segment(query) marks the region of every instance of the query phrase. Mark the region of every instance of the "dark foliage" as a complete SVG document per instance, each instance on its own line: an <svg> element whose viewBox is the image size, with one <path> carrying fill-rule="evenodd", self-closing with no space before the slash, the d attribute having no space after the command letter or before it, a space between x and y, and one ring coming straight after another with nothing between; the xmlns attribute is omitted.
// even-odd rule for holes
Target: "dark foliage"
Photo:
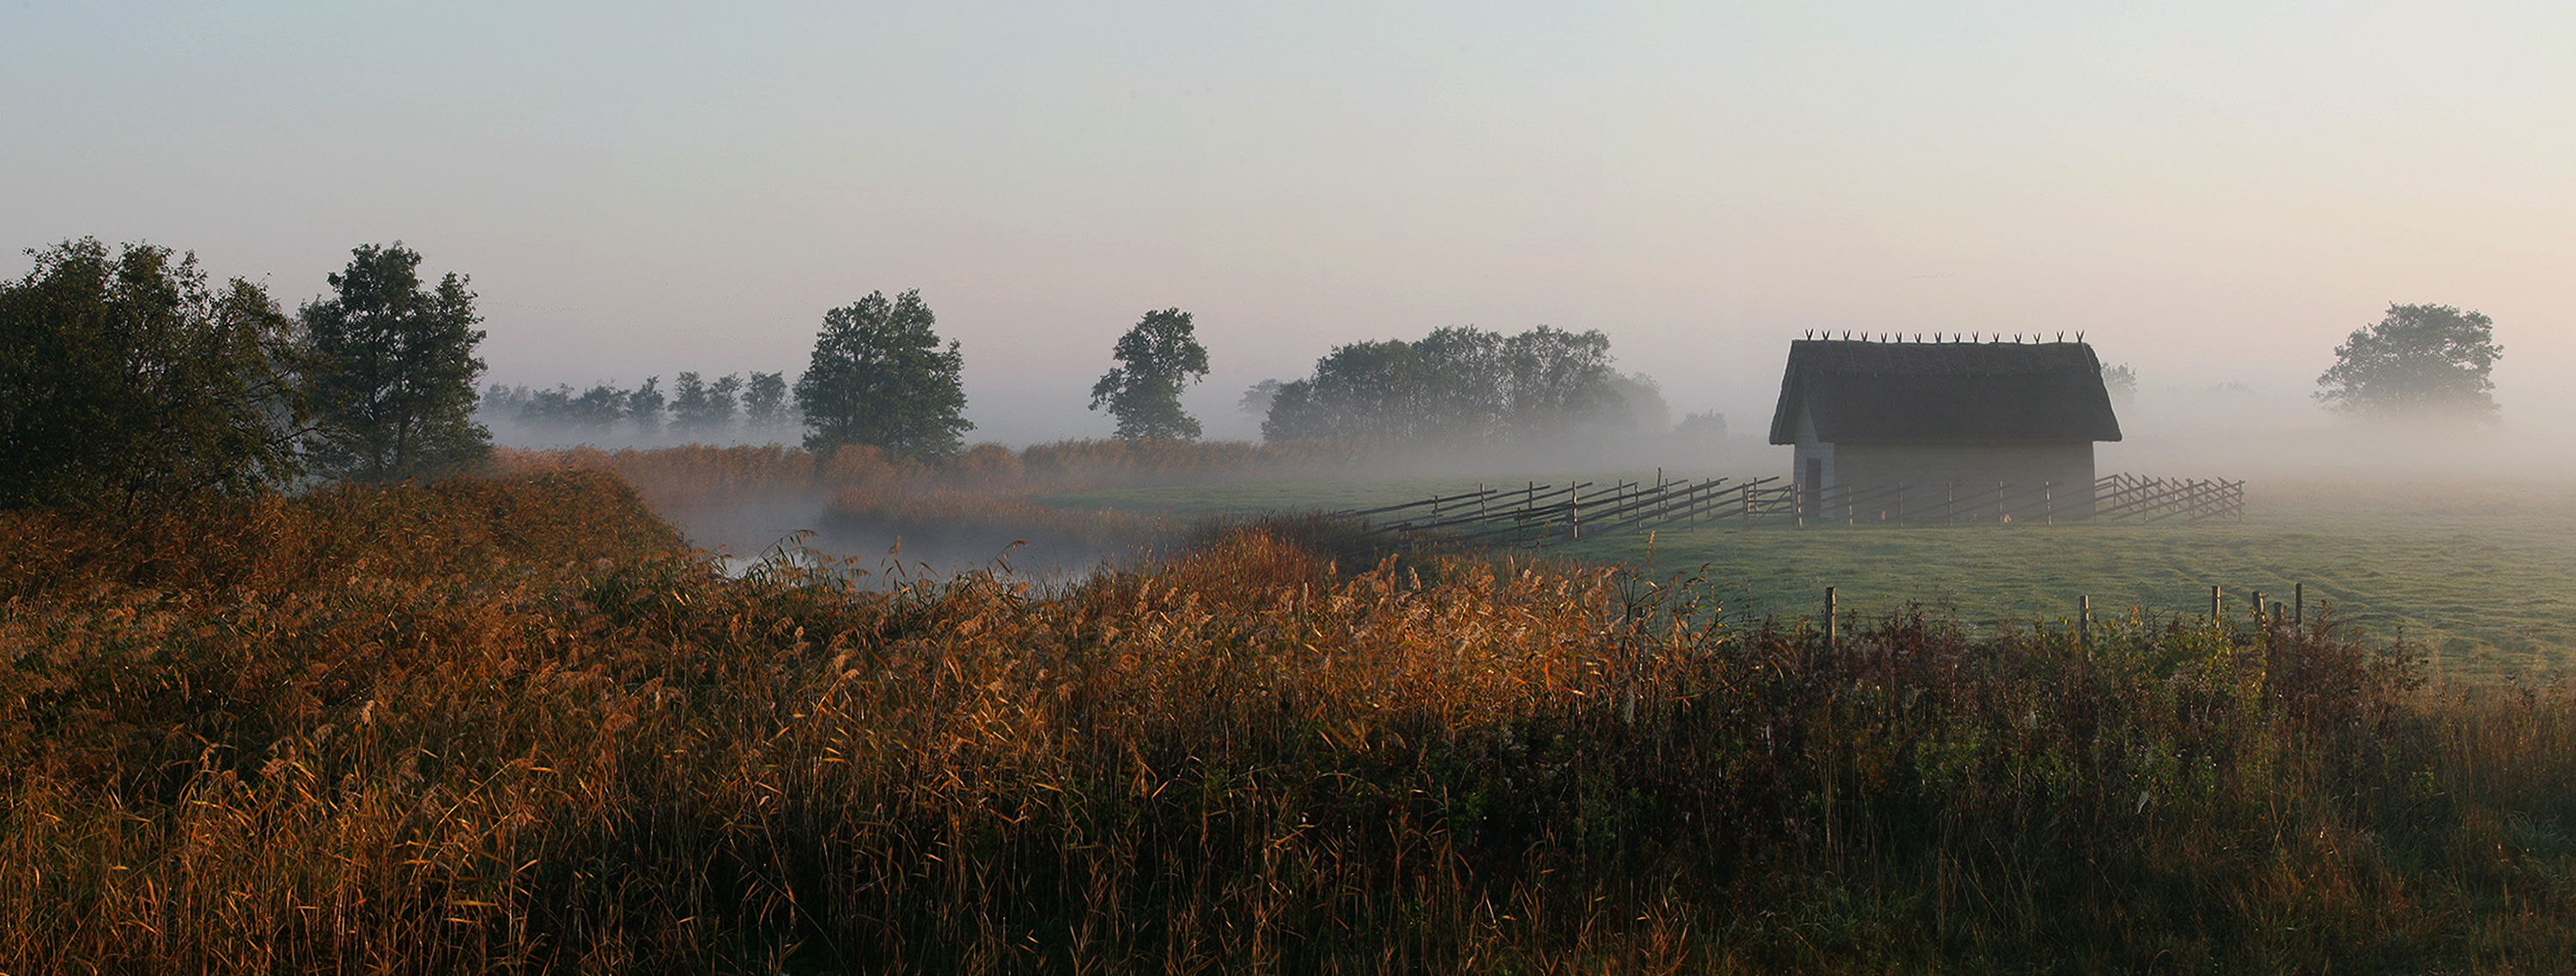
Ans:
<svg viewBox="0 0 2576 976"><path fill-rule="evenodd" d="M963 432L975 426L963 418L962 353L954 340L941 349L933 314L914 289L890 301L879 291L849 306L827 311L807 369L794 386L795 401L806 422L805 448L823 454L845 445L878 446L899 456L919 459L951 455L961 446Z"/></svg>
<svg viewBox="0 0 2576 976"><path fill-rule="evenodd" d="M422 256L397 242L389 247L366 244L354 249L346 271L327 277L334 294L301 307L300 318L309 357L306 387L317 413L310 455L326 475L368 482L434 477L464 470L488 457L490 432L474 421L475 381L485 367L474 351L485 336L465 277L451 272L430 288L418 276Z"/></svg>
<svg viewBox="0 0 2576 976"><path fill-rule="evenodd" d="M126 245L116 254L93 238L32 252L36 266L20 281L0 284L0 458L0 507L128 508L209 491L236 495L265 490L299 471L293 440L305 409L291 376L295 362L287 319L262 288L238 279L212 290L193 256L150 245Z"/></svg>

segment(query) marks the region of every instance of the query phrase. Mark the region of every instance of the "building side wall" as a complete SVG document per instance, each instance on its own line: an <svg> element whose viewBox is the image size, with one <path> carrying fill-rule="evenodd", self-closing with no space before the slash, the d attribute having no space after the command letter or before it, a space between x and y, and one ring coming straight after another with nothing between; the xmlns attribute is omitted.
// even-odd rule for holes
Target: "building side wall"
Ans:
<svg viewBox="0 0 2576 976"><path fill-rule="evenodd" d="M2021 488L2053 483L2055 496L2064 499L2067 511L2089 509L2096 468L2092 441L2065 443L1978 445L1925 445L1831 444L1835 460L1831 481L1856 487L1906 485L1918 491L1945 491L1954 483L1963 489L1990 488L2000 482Z"/></svg>
<svg viewBox="0 0 2576 976"><path fill-rule="evenodd" d="M1821 484L1837 484L1836 445L1818 440L1810 414L1802 407L1796 424L1793 463L1790 479L1794 484L1807 485L1811 471L1821 471Z"/></svg>

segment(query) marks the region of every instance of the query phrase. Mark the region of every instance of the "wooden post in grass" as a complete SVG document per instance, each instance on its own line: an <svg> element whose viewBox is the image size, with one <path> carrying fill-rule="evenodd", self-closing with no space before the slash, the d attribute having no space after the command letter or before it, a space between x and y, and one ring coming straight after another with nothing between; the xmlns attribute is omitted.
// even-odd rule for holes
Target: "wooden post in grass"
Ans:
<svg viewBox="0 0 2576 976"><path fill-rule="evenodd" d="M2293 620L2294 627L2304 628L2304 582L2294 583Z"/></svg>
<svg viewBox="0 0 2576 976"><path fill-rule="evenodd" d="M1836 587L1828 586L1826 592L1826 636L1829 651L1838 649L1838 593Z"/></svg>
<svg viewBox="0 0 2576 976"><path fill-rule="evenodd" d="M2254 612L2255 620L2259 630L2264 625L2265 605L2263 591L2253 591L2251 596L2252 608Z"/></svg>
<svg viewBox="0 0 2576 976"><path fill-rule="evenodd" d="M2213 624L2221 620L2222 608L2222 598L2223 594L2221 586L2214 584L2210 588L2210 602L2209 617Z"/></svg>
<svg viewBox="0 0 2576 976"><path fill-rule="evenodd" d="M2084 595L2079 598L2079 616L2078 621L2079 643L2088 650L2090 646L2089 635L2089 626L2091 610L2089 595Z"/></svg>

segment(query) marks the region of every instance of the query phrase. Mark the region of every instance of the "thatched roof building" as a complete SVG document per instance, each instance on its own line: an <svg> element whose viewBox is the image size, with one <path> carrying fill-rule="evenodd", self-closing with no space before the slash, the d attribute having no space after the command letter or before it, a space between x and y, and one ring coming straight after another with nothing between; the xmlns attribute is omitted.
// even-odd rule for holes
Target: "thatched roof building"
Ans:
<svg viewBox="0 0 2576 976"><path fill-rule="evenodd" d="M1812 491L1828 486L1908 486L1919 489L2016 484L2050 486L2071 499L2079 488L2088 505L2094 477L2093 443L2122 439L2095 352L2084 342L1921 341L1811 340L1793 341L1770 434L1770 443L1797 446L1796 479Z"/></svg>

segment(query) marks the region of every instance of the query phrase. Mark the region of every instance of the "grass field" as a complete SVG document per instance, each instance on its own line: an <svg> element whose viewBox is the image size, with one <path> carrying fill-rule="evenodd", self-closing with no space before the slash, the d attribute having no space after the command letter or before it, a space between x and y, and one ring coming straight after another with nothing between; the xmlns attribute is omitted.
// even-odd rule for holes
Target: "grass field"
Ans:
<svg viewBox="0 0 2576 976"><path fill-rule="evenodd" d="M1844 607L1867 616L1917 603L1953 614L1976 630L1995 630L2070 619L2084 595L2101 614L2206 615L2210 585L2223 586L2232 616L2248 614L2253 591L2286 602L2294 584L2305 584L2311 614L2325 607L2378 639L2403 637L2424 647L2442 678L2545 679L2566 675L2576 658L2576 484L2520 483L2463 491L2438 485L2254 483L2244 523L2189 526L2116 525L1752 528L1712 525L1615 536L1549 550L1570 557L1704 577L1732 596L1729 613L1798 617L1818 611L1825 586L1837 587ZM1054 495L1043 500L1057 507L1207 515L1365 508L1489 486L1566 482L1562 474L1412 481L1308 482L1143 488ZM1585 481L1652 480L1648 471L1580 474Z"/></svg>

